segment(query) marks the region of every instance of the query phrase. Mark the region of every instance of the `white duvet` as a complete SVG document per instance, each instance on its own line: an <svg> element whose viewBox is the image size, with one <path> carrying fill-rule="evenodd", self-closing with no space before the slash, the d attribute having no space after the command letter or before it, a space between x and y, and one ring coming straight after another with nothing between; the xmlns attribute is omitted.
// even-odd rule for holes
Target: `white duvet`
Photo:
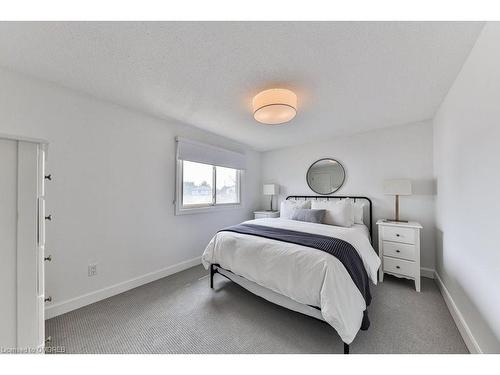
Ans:
<svg viewBox="0 0 500 375"><path fill-rule="evenodd" d="M350 344L361 327L363 312L366 308L364 299L343 265L337 258L325 252L307 247L259 237L230 232L220 232L213 237L203 253L202 262L206 269L212 264L216 264L264 287L286 296L300 303L320 307L322 316L338 333L345 343ZM368 275L373 283L377 284L377 271L380 265L380 260L371 245L368 237L364 232L355 229L283 219L269 218L246 221L245 223L268 226L335 237L347 241L356 249L362 260Z"/></svg>

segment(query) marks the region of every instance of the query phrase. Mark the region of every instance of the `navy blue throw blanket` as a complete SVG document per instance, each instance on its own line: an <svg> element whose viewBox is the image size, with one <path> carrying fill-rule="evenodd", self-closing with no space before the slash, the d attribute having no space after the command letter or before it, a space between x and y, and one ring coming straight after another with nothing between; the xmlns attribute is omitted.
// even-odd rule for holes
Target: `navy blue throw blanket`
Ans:
<svg viewBox="0 0 500 375"><path fill-rule="evenodd" d="M361 258L353 246L349 243L343 240L336 238L315 234L252 224L240 224L220 230L225 231L261 237L299 245L312 248L326 252L335 257L344 265L352 280L365 300L367 307L371 302L371 296L369 284L369 279ZM366 310L365 309L361 329L367 330L370 324Z"/></svg>

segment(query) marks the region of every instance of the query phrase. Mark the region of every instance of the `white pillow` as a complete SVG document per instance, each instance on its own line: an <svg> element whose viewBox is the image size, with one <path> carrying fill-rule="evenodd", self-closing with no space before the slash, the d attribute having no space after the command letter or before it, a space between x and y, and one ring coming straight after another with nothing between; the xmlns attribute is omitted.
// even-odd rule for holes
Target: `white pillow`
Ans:
<svg viewBox="0 0 500 375"><path fill-rule="evenodd" d="M296 209L310 209L311 207L311 201L306 200L302 201L288 200L286 200L281 203L280 216L280 218L288 219L292 219L293 216Z"/></svg>
<svg viewBox="0 0 500 375"><path fill-rule="evenodd" d="M352 200L348 199L341 199L343 200L329 201L319 201L313 200L311 205L312 209L325 209L326 211L323 221L324 224L326 224L344 227L351 227L354 223L353 207Z"/></svg>
<svg viewBox="0 0 500 375"><path fill-rule="evenodd" d="M365 202L354 202L353 205L354 223L357 224L364 224L364 220L363 222L364 216L364 212Z"/></svg>

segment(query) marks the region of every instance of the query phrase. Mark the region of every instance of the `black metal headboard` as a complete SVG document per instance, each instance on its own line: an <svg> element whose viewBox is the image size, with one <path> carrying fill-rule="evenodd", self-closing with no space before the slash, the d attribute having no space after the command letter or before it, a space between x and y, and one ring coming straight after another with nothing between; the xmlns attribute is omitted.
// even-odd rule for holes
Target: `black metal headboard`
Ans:
<svg viewBox="0 0 500 375"><path fill-rule="evenodd" d="M338 199L342 199L351 198L355 202L358 200L364 200L368 202L369 212L369 223L370 239L373 243L372 214L372 202L370 198L362 196L309 196L305 195L301 196L294 195L292 196L287 196L286 200L291 199L299 199L309 200L314 199L318 200L319 199L323 200Z"/></svg>

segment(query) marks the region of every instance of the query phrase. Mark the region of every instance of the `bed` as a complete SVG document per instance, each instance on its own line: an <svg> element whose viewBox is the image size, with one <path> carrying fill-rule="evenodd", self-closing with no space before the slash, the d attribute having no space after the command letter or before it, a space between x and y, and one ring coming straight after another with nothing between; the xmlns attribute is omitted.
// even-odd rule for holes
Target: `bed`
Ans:
<svg viewBox="0 0 500 375"><path fill-rule="evenodd" d="M288 242L263 235L254 235L243 232L224 230L217 233L208 244L202 256L202 262L206 269L210 269L210 285L212 289L214 275L219 274L229 279L255 294L269 301L290 309L324 321L335 329L344 343L344 353L349 354L349 346L360 329L367 329L368 316L367 309L370 301L363 292L347 263L325 251L318 251L306 245ZM358 200L364 199L368 202L365 222L369 225L356 224L349 228L277 218L256 219L244 222L240 228L259 228L271 232L303 234L312 240L324 238L343 243L351 249L349 253L357 259L370 282L376 284L380 260L371 244L372 231L371 202L367 197L349 197ZM347 197L330 196L326 197L306 196L290 196L286 199L342 199Z"/></svg>

